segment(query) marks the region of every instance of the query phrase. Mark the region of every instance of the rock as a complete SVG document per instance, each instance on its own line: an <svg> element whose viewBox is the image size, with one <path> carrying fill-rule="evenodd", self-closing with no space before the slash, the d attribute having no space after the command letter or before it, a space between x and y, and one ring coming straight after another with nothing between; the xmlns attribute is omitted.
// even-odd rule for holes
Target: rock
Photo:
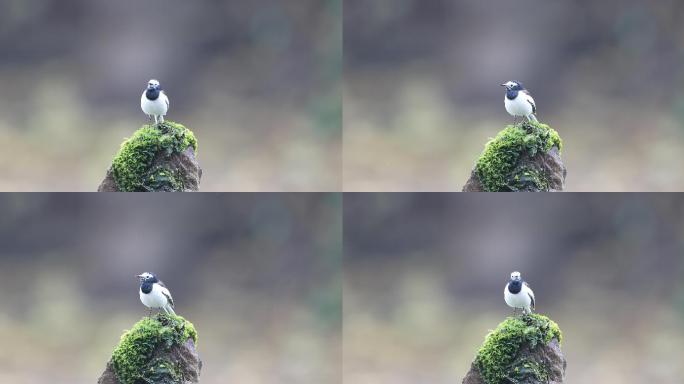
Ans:
<svg viewBox="0 0 684 384"><path fill-rule="evenodd" d="M471 170L471 175L464 186L462 190L464 192L483 192L485 191L479 178L477 175L476 169Z"/></svg>
<svg viewBox="0 0 684 384"><path fill-rule="evenodd" d="M463 192L473 192L492 191L496 192L511 191L526 191L530 192L549 191L563 191L567 171L561 159L562 141L555 130L544 124L525 122L515 125L509 126L497 134L495 138L489 141L471 173L470 177L463 188Z"/></svg>
<svg viewBox="0 0 684 384"><path fill-rule="evenodd" d="M561 350L562 334L556 323L544 316L536 314L532 314L521 317L509 317L487 336L462 384L506 384L510 383L521 384L559 384L563 382L565 376L566 362Z"/></svg>
<svg viewBox="0 0 684 384"><path fill-rule="evenodd" d="M196 158L197 142L193 133L182 125L169 121L156 125L146 125L134 133L132 137L125 140L107 172L104 179L98 188L98 192L167 191L198 191L202 174L202 170Z"/></svg>
<svg viewBox="0 0 684 384"><path fill-rule="evenodd" d="M107 364L104 372L98 380L98 384L120 384L120 381L118 380L114 371L113 365L111 359Z"/></svg>
<svg viewBox="0 0 684 384"><path fill-rule="evenodd" d="M473 362L470 369L466 375L462 382L464 384L483 384L485 383L478 369Z"/></svg>
<svg viewBox="0 0 684 384"><path fill-rule="evenodd" d="M202 366L202 362L196 350L197 334L193 325L182 317L164 314L159 314L149 318L145 318L135 324L132 329L124 333L119 344L115 349L110 360L107 364L104 372L98 380L98 384L135 384L140 383L163 384L181 384L198 383Z"/></svg>

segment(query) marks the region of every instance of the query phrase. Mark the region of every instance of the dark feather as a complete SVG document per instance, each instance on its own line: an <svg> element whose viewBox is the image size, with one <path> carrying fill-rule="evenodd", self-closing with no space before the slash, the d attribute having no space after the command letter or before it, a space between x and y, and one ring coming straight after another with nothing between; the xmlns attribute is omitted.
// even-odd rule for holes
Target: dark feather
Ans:
<svg viewBox="0 0 684 384"><path fill-rule="evenodd" d="M164 295L167 299L171 307L174 308L175 306L172 297L168 294L165 293L167 292L163 292ZM533 308L534 306L534 300L533 302Z"/></svg>
<svg viewBox="0 0 684 384"><path fill-rule="evenodd" d="M536 113L536 106L532 98L532 96L528 90L523 90L522 92L527 95L530 96L530 99L527 99L528 103L530 103L533 109L533 113Z"/></svg>
<svg viewBox="0 0 684 384"><path fill-rule="evenodd" d="M169 293L168 295L166 292L162 292L167 299L173 309L174 306L174 303L172 298ZM162 281L157 279L157 284L164 288L166 288L166 287Z"/></svg>

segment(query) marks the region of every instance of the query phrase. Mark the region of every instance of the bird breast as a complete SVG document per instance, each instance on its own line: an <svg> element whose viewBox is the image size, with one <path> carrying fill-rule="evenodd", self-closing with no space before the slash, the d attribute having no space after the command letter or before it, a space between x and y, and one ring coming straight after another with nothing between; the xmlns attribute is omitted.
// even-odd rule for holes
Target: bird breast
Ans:
<svg viewBox="0 0 684 384"><path fill-rule="evenodd" d="M147 294L143 293L141 289L139 293L141 302L146 306L150 308L161 308L167 305L167 300L166 296L162 292L162 288L157 284L153 284L151 292Z"/></svg>
<svg viewBox="0 0 684 384"><path fill-rule="evenodd" d="M141 97L141 108L145 114L149 115L153 115L160 116L166 115L168 108L167 98L164 93L160 93L159 97L154 100L149 100L146 96L144 91Z"/></svg>
<svg viewBox="0 0 684 384"><path fill-rule="evenodd" d="M521 289L521 291L515 294L511 293L508 289L507 285L504 290L505 301L510 307L517 308L529 308L531 305L531 300L528 294L526 289Z"/></svg>
<svg viewBox="0 0 684 384"><path fill-rule="evenodd" d="M510 100L505 96L505 108L508 113L514 116L527 116L533 113L532 105L528 102L527 97L530 97L519 91L517 98Z"/></svg>

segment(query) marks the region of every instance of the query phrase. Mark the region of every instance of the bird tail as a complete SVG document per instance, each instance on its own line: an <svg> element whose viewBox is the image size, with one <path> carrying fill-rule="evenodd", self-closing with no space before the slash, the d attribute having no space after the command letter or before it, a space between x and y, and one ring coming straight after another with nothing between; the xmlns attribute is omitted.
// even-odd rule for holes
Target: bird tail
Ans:
<svg viewBox="0 0 684 384"><path fill-rule="evenodd" d="M531 114L527 116L527 119L532 122L537 123L538 123L538 121L535 115L533 114Z"/></svg>
<svg viewBox="0 0 684 384"><path fill-rule="evenodd" d="M164 308L164 311L168 314L170 314L176 316L176 314L172 307L170 305L166 305Z"/></svg>

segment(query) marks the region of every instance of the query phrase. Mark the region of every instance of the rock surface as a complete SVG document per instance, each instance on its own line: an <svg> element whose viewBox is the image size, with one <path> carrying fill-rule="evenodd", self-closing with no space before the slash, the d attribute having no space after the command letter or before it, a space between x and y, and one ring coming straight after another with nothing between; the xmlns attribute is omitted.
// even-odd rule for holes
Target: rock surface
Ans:
<svg viewBox="0 0 684 384"><path fill-rule="evenodd" d="M524 360L533 361L547 368L548 372L548 377L544 380L540 380L531 368L527 373L523 372L519 372L514 380L509 380L508 383L533 384L559 384L563 382L567 364L559 345L558 340L554 339L546 345L545 344L531 350L528 345L521 350L513 365L514 366ZM487 384L481 375L477 367L474 362L462 382L464 384Z"/></svg>
<svg viewBox="0 0 684 384"><path fill-rule="evenodd" d="M151 192L186 192L199 190L202 170L196 158L197 142L192 132L183 126L172 122L166 122L159 126L146 125L123 143L121 149L114 159L98 189L98 192L144 191Z"/></svg>
<svg viewBox="0 0 684 384"><path fill-rule="evenodd" d="M157 350L151 359L152 360L160 359L171 362L181 367L182 375L182 379L174 378L171 373L159 375L155 381L146 381L146 383L162 384L173 384L177 383L181 384L198 383L202 366L202 362L195 348L194 342L188 339L184 345L177 345L166 351ZM111 359L107 364L104 372L98 380L98 384L125 384L118 380L113 363Z"/></svg>
<svg viewBox="0 0 684 384"><path fill-rule="evenodd" d="M195 156L193 148L188 148L180 153L174 153L168 157L158 154L155 158L149 172L143 179L150 179L143 191L156 192L195 192L199 191L200 183L202 174L202 170ZM111 165L107 171L104 179L98 188L98 192L123 192L119 188L114 177ZM171 178L161 175L154 178L155 171L166 170L178 176L175 176L180 180L180 184L175 184Z"/></svg>
<svg viewBox="0 0 684 384"><path fill-rule="evenodd" d="M129 331L125 333L98 381L98 384L135 384L139 383L160 384L183 384L198 383L202 366L202 362L195 347L197 336L193 326L182 317L158 314L154 317L141 320Z"/></svg>
<svg viewBox="0 0 684 384"><path fill-rule="evenodd" d="M563 382L567 363L561 350L562 334L556 323L541 315L534 314L521 317L511 317L503 322L487 336L468 372L461 383L466 384L540 384L544 383L559 384Z"/></svg>
<svg viewBox="0 0 684 384"><path fill-rule="evenodd" d="M560 191L564 190L567 171L561 159L562 142L555 131L546 125L540 124L523 123L515 126L508 127L488 143L462 190L466 192L502 191L522 192Z"/></svg>

